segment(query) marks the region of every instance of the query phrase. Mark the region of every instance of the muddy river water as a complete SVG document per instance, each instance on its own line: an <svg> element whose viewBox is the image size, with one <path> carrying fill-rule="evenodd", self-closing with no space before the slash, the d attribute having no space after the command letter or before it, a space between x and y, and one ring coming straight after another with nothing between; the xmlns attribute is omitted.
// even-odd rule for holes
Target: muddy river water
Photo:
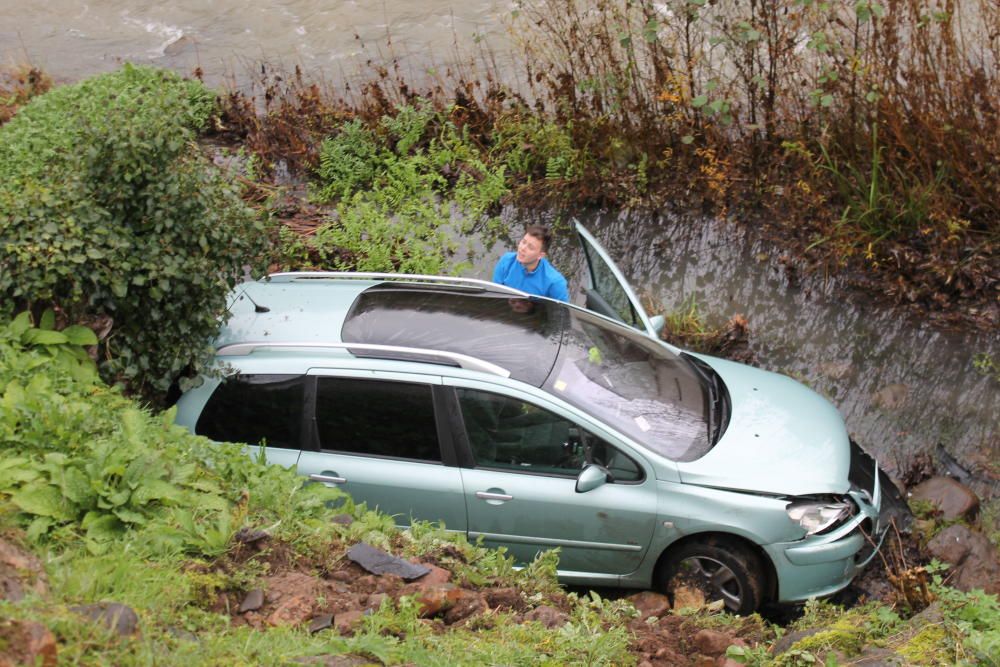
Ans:
<svg viewBox="0 0 1000 667"><path fill-rule="evenodd" d="M584 220L617 259L637 289L669 310L692 298L715 324L739 312L749 319L752 348L762 366L794 376L830 398L841 410L853 435L894 473L903 473L925 454L939 470L963 476L982 496L998 493L1000 468L1000 377L977 371L975 359L991 358L1000 366L1000 341L996 333L945 332L859 295L847 296L819 277L790 278L778 261L778 251L741 230L717 221L590 214ZM452 61L457 53L489 48L502 68L510 39L503 22L515 3L490 0L421 0L370 2L351 0L182 0L166 3L143 0L51 0L36 2L0 0L0 64L33 63L63 81L117 68L123 61L160 65L188 73L200 66L210 84L238 81L263 61L288 68L298 64L308 73L334 79L354 71L365 59L394 54L410 73ZM580 254L563 243L551 256L574 280L580 281ZM501 249L498 245L479 257L472 273L486 277Z"/></svg>
<svg viewBox="0 0 1000 667"><path fill-rule="evenodd" d="M157 65L188 73L200 66L210 84L244 79L261 60L289 69L297 65L313 76L318 74L334 79L353 72L364 60L392 53L414 72L453 61L456 48L469 55L481 44L488 44L502 54L508 42L502 19L511 13L514 3L497 0L268 0L177 0L169 3L149 0L0 0L0 64L31 62L60 79L75 80L97 72L115 69L123 61Z"/></svg>

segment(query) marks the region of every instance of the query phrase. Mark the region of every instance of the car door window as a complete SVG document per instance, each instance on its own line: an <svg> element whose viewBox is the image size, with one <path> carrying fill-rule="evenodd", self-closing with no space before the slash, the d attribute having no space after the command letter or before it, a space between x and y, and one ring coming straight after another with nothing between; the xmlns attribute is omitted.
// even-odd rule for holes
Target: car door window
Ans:
<svg viewBox="0 0 1000 667"><path fill-rule="evenodd" d="M301 431L305 378L300 375L236 375L223 381L210 397L195 426L195 432L216 441L255 444L265 444L270 447L299 449L301 445Z"/></svg>
<svg viewBox="0 0 1000 667"><path fill-rule="evenodd" d="M586 464L593 463L606 466L616 482L636 482L643 478L641 468L621 451L562 417L535 405L502 395L459 387L457 393L470 449L476 466L534 473L575 477Z"/></svg>
<svg viewBox="0 0 1000 667"><path fill-rule="evenodd" d="M317 380L315 418L319 449L328 451L432 461L441 461L441 456L434 415L431 387L423 384L348 378L321 377Z"/></svg>

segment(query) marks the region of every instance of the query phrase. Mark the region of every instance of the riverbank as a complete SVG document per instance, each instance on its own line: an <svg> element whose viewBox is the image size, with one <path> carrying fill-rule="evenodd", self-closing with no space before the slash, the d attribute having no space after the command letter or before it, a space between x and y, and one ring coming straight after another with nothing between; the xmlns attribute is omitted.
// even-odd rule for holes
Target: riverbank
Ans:
<svg viewBox="0 0 1000 667"><path fill-rule="evenodd" d="M12 570L30 575L16 584L29 595L2 608L12 618L0 627L8 646L41 645L41 661L134 664L176 659L178 665L232 659L278 664L306 657L395 664L444 658L451 663L528 663L544 656L556 663L620 664L643 661L662 664L838 662L870 656L868 648L881 649L883 659L933 662L991 660L995 643L996 596L948 588L939 567L920 572L924 556L885 570L887 579L908 573L940 602L923 614L930 597L894 598L893 588L883 588L886 603L848 609L814 602L791 628L804 632L781 646L774 641L783 631L754 618L744 622L688 599L670 608L654 595L625 602L567 596L554 586L552 553L516 575L506 560L424 526L399 534L388 517L352 507L338 514L324 501L337 499L279 468L258 466L238 448L216 446L172 426L172 414L153 415L101 384L81 344L100 345L97 333L79 326L56 331L57 315L49 310L33 326L26 314L0 334L0 370L4 400L0 430L5 508L1 532L37 550L46 566L27 567L33 556L15 551ZM439 271L450 251L447 224L496 225L496 211L508 194L506 166L522 164L508 154L501 165L448 113L415 99L367 126L360 116L332 118L338 130L319 146L310 199L296 198L294 219L318 219L320 224L299 233L289 225L272 224L268 260L280 265ZM166 226L197 230L171 242L205 239L169 259L190 258L212 251L212 234L244 219L235 197L218 200L234 213L211 230L202 229L205 210L189 206L225 173L272 223L286 212L284 177L296 171L286 168L297 152L284 146L286 171L244 146L205 157L187 125L166 125L160 102L217 139L229 127L230 117L215 115L206 90L145 71L126 71L124 75L63 97L33 118L64 132L44 137L61 147L77 136L68 115L76 113L100 130L74 145L105 147L104 136L115 138L113 159L86 162L95 178L68 190L51 172L61 165L73 176L83 169L32 159L45 151L15 152L38 191L48 187L47 206L62 202L84 221L95 220L94 237L108 232L106 202L131 201L163 184L139 211L154 210ZM432 590L443 606L432 608L394 579L369 578L347 562L360 539L447 571L442 586ZM160 280L185 278L193 272L160 273L167 261L136 268L134 252L113 256L123 269L108 275L117 315L127 295L138 300L153 274L157 289L171 288L173 307L186 308L186 289ZM70 217L37 212L25 193L11 188L1 201L37 216L4 231L64 235L69 246L87 248L71 260L107 267L95 238L69 239L76 227L52 223ZM131 171L148 165L150 136L177 152L159 170ZM184 314L163 316L164 330L211 314L199 297ZM164 298L154 291L132 320L141 325ZM24 150L35 126L22 123L8 136ZM147 218L128 209L120 228L148 229ZM118 346L130 335L124 315L112 325ZM114 92L114 109L86 94ZM175 348L159 344L142 349L147 354L170 354ZM141 235L142 242L170 239L165 230ZM202 180L174 180L176 165ZM37 585L45 573L55 581L53 594ZM80 303L63 299L59 319ZM185 193L186 202L166 199L173 189ZM970 554L951 551L965 565ZM110 171L130 178L101 178ZM159 84L171 94L157 98ZM37 306L35 294L20 297Z"/></svg>

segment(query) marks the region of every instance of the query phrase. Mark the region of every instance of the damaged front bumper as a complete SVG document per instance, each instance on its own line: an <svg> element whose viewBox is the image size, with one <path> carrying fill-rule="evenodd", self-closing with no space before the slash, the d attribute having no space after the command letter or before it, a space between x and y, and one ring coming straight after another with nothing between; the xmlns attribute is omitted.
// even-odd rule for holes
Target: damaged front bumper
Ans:
<svg viewBox="0 0 1000 667"><path fill-rule="evenodd" d="M812 535L797 541L771 544L764 547L776 568L779 582L778 599L784 602L800 601L832 594L846 587L853 579L877 554L891 523L887 514L882 511L883 491L877 464L872 460L874 473L868 478L872 480L870 487L859 486L852 478L852 488L848 493L858 510L848 521L828 533Z"/></svg>

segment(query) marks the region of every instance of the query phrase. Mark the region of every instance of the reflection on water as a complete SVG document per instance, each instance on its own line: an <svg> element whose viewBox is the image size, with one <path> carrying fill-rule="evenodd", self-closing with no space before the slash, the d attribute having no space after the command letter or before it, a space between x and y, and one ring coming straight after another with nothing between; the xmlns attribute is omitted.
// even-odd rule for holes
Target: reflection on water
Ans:
<svg viewBox="0 0 1000 667"><path fill-rule="evenodd" d="M1000 486L982 473L983 466L1000 459L997 425L1000 414L1000 383L976 371L973 361L977 353L989 353L1000 360L1000 343L996 335L940 331L897 310L875 304L861 293L848 298L832 290L832 282L811 276L789 282L773 247L730 225L711 220L685 220L664 216L653 218L626 215L590 214L579 218L602 242L640 294L670 311L692 296L712 324L719 324L735 314L745 314L750 324L750 344L762 367L792 376L829 398L845 417L850 433L893 474L905 473L921 453L940 464L939 445L963 467L979 473L970 483L982 496L998 493ZM549 257L570 279L572 289L584 281L580 254L565 231ZM477 262L479 276L486 276L502 248L499 244ZM506 217L519 229L524 219L508 211Z"/></svg>

